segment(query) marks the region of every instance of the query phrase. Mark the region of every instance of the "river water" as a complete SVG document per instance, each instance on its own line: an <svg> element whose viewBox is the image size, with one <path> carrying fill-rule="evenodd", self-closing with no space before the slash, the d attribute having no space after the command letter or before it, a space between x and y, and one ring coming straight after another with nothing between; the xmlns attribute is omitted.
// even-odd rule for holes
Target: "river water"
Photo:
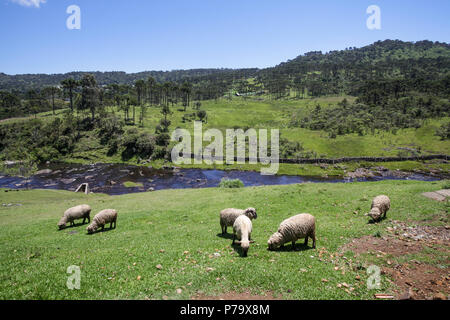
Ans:
<svg viewBox="0 0 450 320"><path fill-rule="evenodd" d="M91 191L97 193L103 193L114 195L165 189L196 188L217 187L222 178L231 179L239 179L247 186L278 185L327 182L331 183L361 181L400 180L413 180L432 181L439 180L439 178L418 174L409 174L405 176L401 176L390 173L368 178L351 179L342 177L325 178L317 177L293 176L282 175L264 176L258 172L231 170L177 169L170 168L166 169L157 169L121 164L106 164L84 165L62 163L58 164L41 165L38 170L47 170L31 177L27 180L22 177L0 176L0 188L17 189L29 188L36 189L57 189L75 191L78 186L83 183L88 183ZM126 187L125 182L138 184Z"/></svg>

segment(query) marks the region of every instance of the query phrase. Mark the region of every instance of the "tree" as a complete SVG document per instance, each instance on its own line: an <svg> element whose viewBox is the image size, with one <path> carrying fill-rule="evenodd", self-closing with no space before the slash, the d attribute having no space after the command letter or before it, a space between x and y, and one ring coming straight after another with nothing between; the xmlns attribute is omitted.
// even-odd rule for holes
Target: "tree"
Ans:
<svg viewBox="0 0 450 320"><path fill-rule="evenodd" d="M57 87L52 86L48 87L45 87L43 90L42 94L48 98L51 102L52 108L52 112L54 116L55 114L55 99L61 92L61 90Z"/></svg>
<svg viewBox="0 0 450 320"><path fill-rule="evenodd" d="M13 117L19 115L21 115L23 111L21 101L19 97L15 94L5 91L0 91L0 119L5 118Z"/></svg>
<svg viewBox="0 0 450 320"><path fill-rule="evenodd" d="M181 87L181 91L183 94L183 103L184 111L186 111L186 109L189 105L190 101L190 96L192 91L192 87L190 83L186 82L185 81Z"/></svg>
<svg viewBox="0 0 450 320"><path fill-rule="evenodd" d="M96 119L95 118L95 113L99 105L99 91L95 77L91 74L85 74L81 81L81 89L82 87L81 96L81 104L80 106L82 110L88 110L91 112L92 120Z"/></svg>
<svg viewBox="0 0 450 320"><path fill-rule="evenodd" d="M153 92L156 81L155 80L153 77L149 77L147 80L147 85L148 91L147 89L148 94L148 98L149 104L151 107L153 100Z"/></svg>
<svg viewBox="0 0 450 320"><path fill-rule="evenodd" d="M197 115L202 122L203 122L204 119L207 119L207 115L206 111L202 110L198 110L200 111L197 111Z"/></svg>
<svg viewBox="0 0 450 320"><path fill-rule="evenodd" d="M62 81L61 82L63 89L67 94L69 96L70 102L70 108L73 113L73 101L74 91L78 88L79 84L80 83L72 78L69 78Z"/></svg>

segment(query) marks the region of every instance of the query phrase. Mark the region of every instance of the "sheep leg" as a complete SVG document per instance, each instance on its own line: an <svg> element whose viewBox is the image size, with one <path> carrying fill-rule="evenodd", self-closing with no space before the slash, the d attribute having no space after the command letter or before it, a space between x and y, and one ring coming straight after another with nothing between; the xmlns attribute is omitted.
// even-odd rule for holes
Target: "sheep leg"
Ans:
<svg viewBox="0 0 450 320"><path fill-rule="evenodd" d="M313 241L313 248L315 249L316 248L316 244L315 231L314 231L311 236L311 237Z"/></svg>
<svg viewBox="0 0 450 320"><path fill-rule="evenodd" d="M110 229L112 229L113 221L111 221L110 225Z"/></svg>
<svg viewBox="0 0 450 320"><path fill-rule="evenodd" d="M104 230L104 226L103 224L101 230L103 231Z"/></svg>
<svg viewBox="0 0 450 320"><path fill-rule="evenodd" d="M292 248L295 252L295 245L296 241L294 241L296 240L292 241Z"/></svg>
<svg viewBox="0 0 450 320"><path fill-rule="evenodd" d="M234 232L233 234L233 238L232 243L233 246L235 244L235 240L236 236Z"/></svg>
<svg viewBox="0 0 450 320"><path fill-rule="evenodd" d="M306 236L305 239L304 245L307 246L308 244L308 236Z"/></svg>

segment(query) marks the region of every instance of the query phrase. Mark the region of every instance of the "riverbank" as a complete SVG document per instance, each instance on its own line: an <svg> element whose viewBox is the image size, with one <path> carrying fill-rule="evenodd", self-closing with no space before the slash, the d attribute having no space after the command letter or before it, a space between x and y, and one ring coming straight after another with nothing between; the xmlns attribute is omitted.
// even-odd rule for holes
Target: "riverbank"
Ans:
<svg viewBox="0 0 450 320"><path fill-rule="evenodd" d="M390 170L381 166L370 168L358 168L354 171L348 171L340 165L335 166L346 173L342 176L315 175L261 175L259 171L245 170L232 170L227 166L225 170L213 169L181 168L166 163L156 168L148 164L138 166L120 163L116 164L103 164L99 163L86 165L62 163L48 163L39 166L34 174L27 178L16 176L0 176L0 188L17 189L53 189L73 191L78 190L83 184L88 186L88 192L103 193L114 195L168 189L199 188L217 187L223 179L238 179L243 182L244 186L280 185L300 183L320 183L324 182L331 183L365 181L396 180L407 180L434 181L443 178L438 175L427 175L416 172L405 172L397 170ZM328 165L322 163L319 168L325 173L328 169Z"/></svg>

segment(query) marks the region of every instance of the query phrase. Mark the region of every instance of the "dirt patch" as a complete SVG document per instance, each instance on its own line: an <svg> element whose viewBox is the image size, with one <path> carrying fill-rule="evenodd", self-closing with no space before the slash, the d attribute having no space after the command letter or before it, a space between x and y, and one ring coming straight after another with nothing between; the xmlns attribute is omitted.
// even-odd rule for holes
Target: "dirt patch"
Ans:
<svg viewBox="0 0 450 320"><path fill-rule="evenodd" d="M439 299L447 298L450 294L450 253L450 231L448 226L444 227L433 227L416 223L409 227L405 222L392 221L392 226L386 228L387 235L382 237L366 236L354 240L340 248L341 252L353 251L357 256L364 253L375 254L377 258L381 258L386 259L386 265L381 266L382 273L388 275L393 281L396 286L394 296L398 299L402 298L415 299ZM432 248L446 253L447 259L440 265L436 265L413 259L406 262L398 262L397 264L395 259L405 255L424 252L425 248Z"/></svg>
<svg viewBox="0 0 450 320"><path fill-rule="evenodd" d="M407 254L416 253L422 251L423 249L422 245L418 243L411 241L407 241L394 238L390 237L386 237L380 238L372 236L365 236L358 239L353 239L352 242L342 247L343 252L347 251L351 251L357 254L366 253L375 253L378 255L383 256L388 254L394 256L401 256Z"/></svg>
<svg viewBox="0 0 450 320"><path fill-rule="evenodd" d="M410 298L419 300L430 299L434 299L443 295L445 297L449 296L450 292L450 277L449 268L442 269L429 264L422 263L415 260L414 262L397 265L393 268L387 267L382 267L382 272L389 275L396 285L397 287L396 297L399 298L407 292L412 296Z"/></svg>
<svg viewBox="0 0 450 320"><path fill-rule="evenodd" d="M249 292L237 293L239 292L230 291L230 292L218 294L219 295L207 295L199 293L194 296L190 298L193 300L282 300L281 296L277 296L271 292L267 292L263 295L256 295Z"/></svg>

